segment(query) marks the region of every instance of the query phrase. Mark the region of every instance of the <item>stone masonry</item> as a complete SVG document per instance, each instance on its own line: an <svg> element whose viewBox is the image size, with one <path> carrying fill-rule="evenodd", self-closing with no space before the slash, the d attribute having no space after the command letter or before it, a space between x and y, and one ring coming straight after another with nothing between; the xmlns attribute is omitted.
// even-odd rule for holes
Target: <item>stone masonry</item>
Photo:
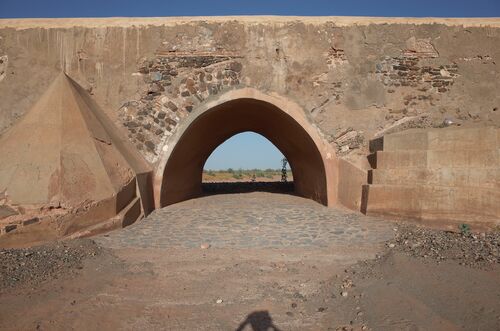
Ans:
<svg viewBox="0 0 500 331"><path fill-rule="evenodd" d="M8 128L27 110L60 70L64 70L92 93L98 102L111 112L109 116L125 129L131 141L149 161L155 163L177 126L196 108L228 90L249 87L283 96L301 105L310 119L340 154L352 158L361 153L366 154L368 140L387 131L396 131L410 127L440 127L445 120L464 126L499 125L499 73L497 62L500 55L500 31L497 20L453 19L449 20L346 18L303 18L229 17L225 18L142 19L10 20L0 20L0 133Z"/></svg>
<svg viewBox="0 0 500 331"><path fill-rule="evenodd" d="M64 77L73 85L74 108L85 104L96 111L104 127L84 137L93 146L101 131L110 130L115 142L98 148L122 149L125 160L138 151L133 166L144 170L136 184L144 201L137 219L156 207L185 200L196 195L204 161L217 145L236 133L251 130L265 135L293 161L296 193L328 205L339 203L359 211L367 201L362 191L372 167L369 157L370 151L383 137L410 129L472 129L480 132L475 139L486 142L483 132L497 132L500 127L500 19L437 19L314 17L199 17L191 18L0 19L0 139L25 116L58 77ZM458 132L456 140L468 145L468 154L491 160L498 158L498 149L491 145L480 148ZM31 161L28 154L25 164L14 164L0 171L5 179L20 169L30 169L39 161ZM460 199L471 200L461 186L451 185L458 193L450 205L461 204ZM438 146L437 151L446 151L458 159L462 146L451 150ZM104 157L97 159L110 164L104 172L112 177L116 167ZM5 223L3 233L16 232L18 224ZM397 184L408 189L405 167ZM0 201L7 201L10 193L0 186ZM385 211L387 194L375 200ZM103 183L90 175L85 176L89 183ZM474 208L491 198L478 197ZM4 217L10 217L7 204L2 203ZM87 174L88 163L82 162L80 172ZM424 186L435 187L430 174ZM90 121L83 112L75 121ZM498 175L498 168L488 165L494 175ZM467 160L463 173L472 171ZM18 153L12 144L6 147L12 153ZM45 122L54 136L53 123ZM390 212L399 217L400 210L396 208ZM43 223L33 214L33 223ZM58 131L75 133L59 126ZM401 158L393 162L400 169ZM420 154L434 155L425 149ZM477 186L466 184L472 191ZM48 139L34 139L42 143Z"/></svg>

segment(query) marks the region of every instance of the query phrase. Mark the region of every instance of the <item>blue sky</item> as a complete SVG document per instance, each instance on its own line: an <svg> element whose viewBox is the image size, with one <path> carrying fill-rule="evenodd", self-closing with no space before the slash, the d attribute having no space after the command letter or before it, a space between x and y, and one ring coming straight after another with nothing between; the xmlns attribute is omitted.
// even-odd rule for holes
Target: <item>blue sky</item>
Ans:
<svg viewBox="0 0 500 331"><path fill-rule="evenodd" d="M269 168L276 169L280 169L282 165L281 161L283 157L282 153L268 140L264 137L258 134L251 132L243 132L232 137L218 147L207 160L204 168L208 170L214 170L231 168L236 169L264 169Z"/></svg>
<svg viewBox="0 0 500 331"><path fill-rule="evenodd" d="M500 16L500 0L357 0L227 0L215 0L211 1L203 0L132 0L0 0L0 18L35 17L95 17L118 16L197 16L220 15L294 15L385 16L404 16L421 17L425 16L446 17L477 17Z"/></svg>
<svg viewBox="0 0 500 331"><path fill-rule="evenodd" d="M500 0L412 0L340 0L216 0L212 1L202 0L132 0L0 0L0 18L45 17L98 17L121 16L198 16L229 15L293 15L316 16L389 16L423 17L500 17ZM207 169L234 168L279 168L282 155L266 138L253 133L245 133L233 137L217 148L206 163Z"/></svg>

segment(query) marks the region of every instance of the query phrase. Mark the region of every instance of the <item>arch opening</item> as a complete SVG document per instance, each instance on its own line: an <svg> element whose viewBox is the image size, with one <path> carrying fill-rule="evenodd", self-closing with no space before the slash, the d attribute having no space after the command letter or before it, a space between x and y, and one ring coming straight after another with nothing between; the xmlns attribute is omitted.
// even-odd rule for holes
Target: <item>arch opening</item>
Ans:
<svg viewBox="0 0 500 331"><path fill-rule="evenodd" d="M265 137L255 132L247 131L235 135L226 140L211 153L203 168L202 183L202 190L204 195L235 193L244 193L258 191L277 193L293 193L293 174L289 163L283 153Z"/></svg>
<svg viewBox="0 0 500 331"><path fill-rule="evenodd" d="M257 133L265 137L283 153L291 165L294 178L294 189L296 194L326 205L336 202L336 186L334 182L336 171L336 159L319 137L313 127L303 118L297 119L296 113L302 116L302 110L296 106L292 111L283 109L288 103L278 106L273 102L260 98L248 97L248 91L241 97L225 98L223 102L217 102L202 110L196 115L179 131L168 148L159 167L155 180L155 191L158 208L202 195L202 176L204 164L210 155L218 146L231 137L239 133L250 131Z"/></svg>

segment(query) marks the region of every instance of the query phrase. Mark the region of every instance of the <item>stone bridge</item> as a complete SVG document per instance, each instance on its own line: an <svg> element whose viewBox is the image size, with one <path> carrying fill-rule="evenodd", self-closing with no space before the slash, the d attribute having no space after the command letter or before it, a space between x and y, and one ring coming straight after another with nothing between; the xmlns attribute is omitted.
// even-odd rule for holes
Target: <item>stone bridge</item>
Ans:
<svg viewBox="0 0 500 331"><path fill-rule="evenodd" d="M0 220L4 236L25 234L27 242L31 240L27 226L52 226L52 237L83 235L131 223L154 209L200 195L202 166L213 150L231 136L246 131L261 133L280 149L291 163L297 193L329 206L342 205L362 212L443 222L468 220L481 224L497 224L500 217L499 171L500 81L500 19L430 19L319 17L203 17L195 18L0 19L0 154ZM102 166L102 176L110 184L105 188L93 168ZM48 150L58 150L50 163L45 155ZM116 163L133 175L117 174ZM96 165L83 159L94 152ZM57 137L58 144L48 138L50 131ZM92 139L84 142L79 137L89 135ZM80 134L70 128L82 126Z"/></svg>

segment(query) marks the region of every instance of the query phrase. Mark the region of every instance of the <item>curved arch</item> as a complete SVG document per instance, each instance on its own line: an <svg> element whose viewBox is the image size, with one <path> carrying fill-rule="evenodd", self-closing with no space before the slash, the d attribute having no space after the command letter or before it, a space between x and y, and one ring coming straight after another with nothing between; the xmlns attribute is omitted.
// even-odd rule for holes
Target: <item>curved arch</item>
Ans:
<svg viewBox="0 0 500 331"><path fill-rule="evenodd" d="M165 146L155 174L154 187L156 207L161 207L197 196L201 193L201 178L203 166L206 160L216 147L235 134L246 131L251 131L261 134L272 142L289 159L294 175L294 182L297 193L327 205L333 205L337 200L337 160L331 147L320 135L318 131L306 118L302 109L296 104L278 96L268 95L251 88L246 88L227 92L216 100L207 103L192 113L178 129Z"/></svg>

